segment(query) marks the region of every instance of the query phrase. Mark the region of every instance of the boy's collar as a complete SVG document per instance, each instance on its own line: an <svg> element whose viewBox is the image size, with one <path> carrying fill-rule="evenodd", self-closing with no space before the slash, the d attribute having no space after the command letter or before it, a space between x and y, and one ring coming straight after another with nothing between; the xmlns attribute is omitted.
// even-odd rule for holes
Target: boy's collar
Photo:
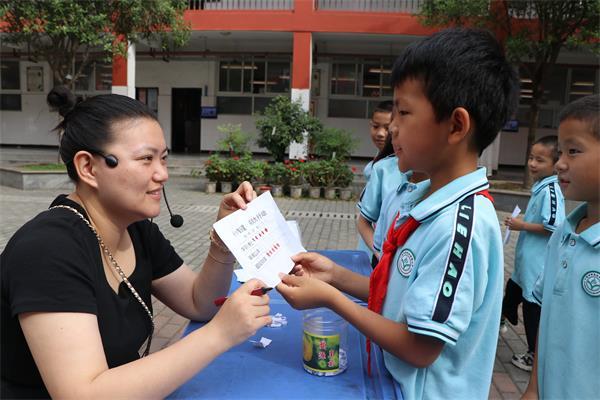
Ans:
<svg viewBox="0 0 600 400"><path fill-rule="evenodd" d="M425 199L420 202L411 210L410 215L415 219L420 222L435 214L442 209L472 194L489 188L485 167L481 167L468 174L462 176L454 180L442 187Z"/></svg>
<svg viewBox="0 0 600 400"><path fill-rule="evenodd" d="M563 243L570 235L575 233L576 228L579 223L587 214L587 203L583 203L576 208L567 216L566 227L567 228L562 238ZM596 249L600 249L600 222L598 222L589 227L579 234L579 237L586 241L589 244Z"/></svg>
<svg viewBox="0 0 600 400"><path fill-rule="evenodd" d="M551 183L557 183L558 179L557 175L550 175L540 180L535 182L532 187L531 190L532 193L536 193L543 189L546 186Z"/></svg>

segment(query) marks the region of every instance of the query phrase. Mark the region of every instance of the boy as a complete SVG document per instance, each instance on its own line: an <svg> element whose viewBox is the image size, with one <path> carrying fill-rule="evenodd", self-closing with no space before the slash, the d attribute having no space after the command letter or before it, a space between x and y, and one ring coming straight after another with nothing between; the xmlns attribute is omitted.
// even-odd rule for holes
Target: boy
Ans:
<svg viewBox="0 0 600 400"><path fill-rule="evenodd" d="M534 297L542 306L538 340L534 366L524 398L545 398L584 399L597 398L600 392L600 382L597 375L600 370L600 341L598 337L600 330L600 166L600 99L597 95L582 98L567 105L559 116L559 146L561 154L556 166L559 182L566 199L585 202L568 215L565 221L555 232L550 239L543 272L535 286Z"/></svg>
<svg viewBox="0 0 600 400"><path fill-rule="evenodd" d="M530 199L523 219L507 217L504 224L512 230L520 231L515 253L515 262L513 274L507 282L502 308L502 315L514 325L518 323L518 305L523 302L523 317L528 347L528 351L522 354L514 354L511 360L512 364L525 371L531 371L532 367L540 315L540 308L531 296L536 281L543 269L543 260L550 235L563 222L565 214L564 207L564 201L555 172L554 165L558 159L558 144L556 136L546 136L533 143L528 160L528 168L535 183L532 187Z"/></svg>
<svg viewBox="0 0 600 400"><path fill-rule="evenodd" d="M383 101L376 106L369 121L371 139L378 151L377 156L366 165L363 171L367 183L361 194L357 207L361 210L361 204L365 204L371 211L376 209L378 213L381 204L381 184L391 179L396 180L400 179L400 174L386 167L387 161L383 163L379 162L392 153L390 143L388 130L392 115L393 101ZM371 220L359 214L357 222L357 229L359 233L358 244L357 249L365 252L371 259L373 255L372 250L373 223L378 219ZM370 193L365 197L368 187ZM376 168L373 167L377 164Z"/></svg>
<svg viewBox="0 0 600 400"><path fill-rule="evenodd" d="M305 253L294 256L296 276L284 275L278 289L295 308L329 307L348 321L384 350L384 362L406 399L435 398L488 398L497 342L503 278L503 258L499 224L493 205L485 191L488 187L485 169L477 169L478 156L493 140L516 106L518 87L517 75L504 56L501 47L490 33L471 29L448 29L408 46L394 65L392 80L394 91L394 111L390 130L401 170L426 173L430 178L426 192L419 199L407 194L403 203L416 205L400 220L394 221L388 233L381 260L369 278L349 271L314 253ZM341 291L364 300L368 299L368 310L348 298Z"/></svg>

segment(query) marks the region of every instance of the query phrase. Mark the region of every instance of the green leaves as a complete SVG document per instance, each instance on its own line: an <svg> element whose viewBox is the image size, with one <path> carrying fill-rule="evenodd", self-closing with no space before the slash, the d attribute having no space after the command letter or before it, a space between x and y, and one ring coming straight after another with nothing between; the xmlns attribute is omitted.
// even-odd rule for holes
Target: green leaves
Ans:
<svg viewBox="0 0 600 400"><path fill-rule="evenodd" d="M257 142L259 146L264 147L270 151L276 161L283 161L285 154L287 148L292 141L301 142L303 138L303 132L307 131L309 135L322 129L322 125L320 121L302 109L301 105L297 102L292 102L287 96L276 96L265 109L264 114L256 119L256 125L259 135Z"/></svg>
<svg viewBox="0 0 600 400"><path fill-rule="evenodd" d="M70 83L72 87L85 66L94 60L89 56L93 53L101 53L97 60L111 60L114 55L126 55L126 40L134 41L145 40L158 43L161 50L166 51L184 45L189 38L190 29L183 18L183 13L188 4L186 0L20 0L0 0L0 17L5 23L1 31L8 34L3 37L6 42L26 46L30 57L48 61L55 77L62 83L68 83L64 77L70 73L73 79ZM81 62L81 67L77 72L72 69L76 59Z"/></svg>

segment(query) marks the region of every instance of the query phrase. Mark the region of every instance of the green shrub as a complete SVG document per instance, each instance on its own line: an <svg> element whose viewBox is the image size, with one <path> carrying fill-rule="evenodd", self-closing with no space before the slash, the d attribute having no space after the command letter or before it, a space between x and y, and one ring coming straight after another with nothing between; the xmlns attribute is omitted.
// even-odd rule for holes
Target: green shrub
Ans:
<svg viewBox="0 0 600 400"><path fill-rule="evenodd" d="M326 186L326 175L327 171L323 167L323 161L310 161L305 163L301 166L304 178L308 184L314 187Z"/></svg>
<svg viewBox="0 0 600 400"><path fill-rule="evenodd" d="M267 164L265 170L265 177L268 184L280 185L284 185L286 183L288 174L288 170L285 164L281 162L276 162L271 164Z"/></svg>
<svg viewBox="0 0 600 400"><path fill-rule="evenodd" d="M357 146L357 142L348 131L341 129L327 127L319 131L311 132L311 147L313 152L320 158L329 160L335 158L342 160L344 160L350 157L351 153Z"/></svg>
<svg viewBox="0 0 600 400"><path fill-rule="evenodd" d="M259 132L259 136L257 142L258 145L267 149L273 156L275 160L280 162L284 160L287 148L292 141L301 142L303 139L303 131L308 132L309 136L322 129L322 125L319 120L303 110L299 102L292 102L289 97L283 96L276 96L265 109L264 114L256 119L256 127Z"/></svg>
<svg viewBox="0 0 600 400"><path fill-rule="evenodd" d="M249 145L252 137L249 133L242 131L241 124L235 124L228 123L217 126L217 130L225 137L217 142L219 150L227 152L233 156L242 156L250 154Z"/></svg>

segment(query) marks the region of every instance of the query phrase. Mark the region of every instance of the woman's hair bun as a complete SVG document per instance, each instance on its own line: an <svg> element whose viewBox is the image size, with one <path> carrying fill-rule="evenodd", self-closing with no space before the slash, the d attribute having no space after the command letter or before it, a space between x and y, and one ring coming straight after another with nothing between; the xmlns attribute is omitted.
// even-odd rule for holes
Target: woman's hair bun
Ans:
<svg viewBox="0 0 600 400"><path fill-rule="evenodd" d="M58 111L59 114L64 117L73 109L76 104L76 98L74 94L65 86L56 86L48 93L47 98L47 104L51 107L52 111Z"/></svg>

